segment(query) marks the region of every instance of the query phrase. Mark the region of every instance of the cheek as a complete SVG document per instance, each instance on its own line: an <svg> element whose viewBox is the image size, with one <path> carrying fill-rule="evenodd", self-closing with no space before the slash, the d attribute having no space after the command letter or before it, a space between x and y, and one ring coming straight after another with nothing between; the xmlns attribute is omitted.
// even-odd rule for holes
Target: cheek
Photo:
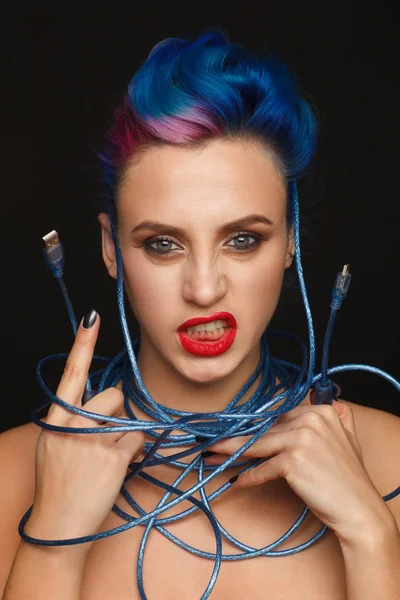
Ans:
<svg viewBox="0 0 400 600"><path fill-rule="evenodd" d="M269 295L280 289L285 269L285 259L286 247L284 240L279 239L266 245L262 252L247 264L243 265L240 270L240 287L248 293L250 292L257 297L262 297L267 291Z"/></svg>
<svg viewBox="0 0 400 600"><path fill-rule="evenodd" d="M132 309L137 319L141 324L145 321L151 321L152 326L157 326L159 322L165 324L165 317L172 312L177 303L177 297L179 294L179 283L173 269L166 267L156 267L147 261L143 261L137 260L137 255L132 260L127 255L124 261L124 277L126 284L126 289Z"/></svg>
<svg viewBox="0 0 400 600"><path fill-rule="evenodd" d="M268 324L277 306L279 300L285 268L284 267L284 258L285 254L279 245L275 248L268 248L268 252L263 253L259 260L255 261L252 265L247 268L242 270L240 278L236 280L233 294L243 305L241 312L246 314L248 319L263 331Z"/></svg>

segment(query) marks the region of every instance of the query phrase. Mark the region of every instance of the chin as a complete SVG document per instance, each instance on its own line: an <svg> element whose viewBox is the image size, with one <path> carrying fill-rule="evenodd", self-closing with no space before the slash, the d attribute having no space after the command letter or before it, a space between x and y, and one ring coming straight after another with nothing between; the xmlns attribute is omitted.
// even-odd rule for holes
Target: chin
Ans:
<svg viewBox="0 0 400 600"><path fill-rule="evenodd" d="M227 360L217 365L217 358L208 359L206 358L195 358L197 364L191 365L181 363L177 369L180 374L192 383L207 384L219 381L231 375L237 366L237 364L233 364L233 360Z"/></svg>

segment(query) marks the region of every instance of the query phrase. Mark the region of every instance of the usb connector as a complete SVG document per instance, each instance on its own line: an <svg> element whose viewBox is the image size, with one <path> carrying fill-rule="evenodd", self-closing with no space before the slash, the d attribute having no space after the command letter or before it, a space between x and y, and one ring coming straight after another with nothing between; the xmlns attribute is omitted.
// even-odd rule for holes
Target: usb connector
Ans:
<svg viewBox="0 0 400 600"><path fill-rule="evenodd" d="M347 294L351 279L351 275L349 271L350 264L345 264L342 271L338 273L335 284L332 294L332 300L330 306L333 310L338 310L340 307L344 298Z"/></svg>
<svg viewBox="0 0 400 600"><path fill-rule="evenodd" d="M64 258L64 252L62 244L60 243L57 231L53 230L41 238L45 241L45 247L43 251L45 261L48 267L53 273L55 277L59 278L63 276Z"/></svg>
<svg viewBox="0 0 400 600"><path fill-rule="evenodd" d="M59 245L59 239L57 231L53 230L42 238L44 240L45 244L45 248L47 252L48 252Z"/></svg>

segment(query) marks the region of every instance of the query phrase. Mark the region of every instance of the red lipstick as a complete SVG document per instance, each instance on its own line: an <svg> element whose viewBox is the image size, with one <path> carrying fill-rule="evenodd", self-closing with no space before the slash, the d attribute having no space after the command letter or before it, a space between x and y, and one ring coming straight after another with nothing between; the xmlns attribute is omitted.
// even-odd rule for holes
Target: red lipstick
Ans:
<svg viewBox="0 0 400 600"><path fill-rule="evenodd" d="M211 315L203 317L197 317L187 320L179 326L177 331L179 340L182 346L188 353L199 356L217 356L227 351L232 345L236 335L237 325L235 318L231 313L225 312L216 312ZM223 335L217 339L207 339L206 331L205 339L195 339L187 334L187 329L203 323L208 323L217 320L224 320L226 324Z"/></svg>

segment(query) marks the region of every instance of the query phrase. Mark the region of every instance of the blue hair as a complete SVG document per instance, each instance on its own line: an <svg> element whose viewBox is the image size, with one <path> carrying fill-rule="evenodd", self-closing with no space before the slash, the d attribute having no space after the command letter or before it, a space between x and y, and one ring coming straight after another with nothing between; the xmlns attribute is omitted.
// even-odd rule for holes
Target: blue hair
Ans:
<svg viewBox="0 0 400 600"><path fill-rule="evenodd" d="M101 156L106 172L106 179L111 186L114 199L116 185L129 159L142 150L153 145L170 144L196 146L216 137L240 137L253 138L262 142L271 150L285 182L298 179L305 172L314 155L317 137L317 121L313 110L300 91L297 81L282 61L273 54L263 59L256 57L239 44L229 42L226 34L218 28L212 28L193 41L177 38L164 39L152 49L147 59L131 79L123 104L116 112L114 124L110 132L105 151Z"/></svg>

